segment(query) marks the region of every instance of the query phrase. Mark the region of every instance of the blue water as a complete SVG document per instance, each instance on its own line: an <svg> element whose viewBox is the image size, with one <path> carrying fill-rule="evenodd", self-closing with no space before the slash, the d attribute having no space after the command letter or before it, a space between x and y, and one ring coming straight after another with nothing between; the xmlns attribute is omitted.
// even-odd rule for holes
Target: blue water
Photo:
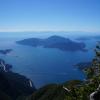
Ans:
<svg viewBox="0 0 100 100"><path fill-rule="evenodd" d="M14 42L16 41L26 37L19 38L17 37L4 37L0 36L0 49L8 49L10 48L14 50L8 55L4 55L0 54L0 58L4 59L6 62L13 65L12 71L19 73L22 75L24 75L29 78L34 82L34 85L38 88L47 84L54 83L62 83L69 80L76 79L80 79L82 80L86 78L85 74L74 66L76 64L80 62L91 61L91 58L92 60L94 54L93 52L93 48L94 48L96 44L96 40L92 40L84 41L86 43L87 47L86 48L90 51L86 52L80 52L82 51L76 52L67 52L56 49L45 48L41 47L34 48L34 47L19 45Z"/></svg>

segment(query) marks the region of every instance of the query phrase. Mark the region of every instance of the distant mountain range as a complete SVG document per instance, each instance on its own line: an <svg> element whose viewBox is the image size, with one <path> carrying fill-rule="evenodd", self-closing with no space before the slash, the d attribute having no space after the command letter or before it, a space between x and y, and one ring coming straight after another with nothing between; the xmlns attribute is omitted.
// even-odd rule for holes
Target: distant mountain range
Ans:
<svg viewBox="0 0 100 100"><path fill-rule="evenodd" d="M87 36L79 37L75 40L82 40L83 41L90 40L94 39L98 41L100 40L100 35L96 36Z"/></svg>
<svg viewBox="0 0 100 100"><path fill-rule="evenodd" d="M45 48L55 48L65 51L88 51L84 48L86 47L85 43L81 42L79 42L73 41L67 38L62 37L54 35L54 36L49 37L45 39L35 38L30 38L15 42L22 45L34 46L33 47L41 46Z"/></svg>

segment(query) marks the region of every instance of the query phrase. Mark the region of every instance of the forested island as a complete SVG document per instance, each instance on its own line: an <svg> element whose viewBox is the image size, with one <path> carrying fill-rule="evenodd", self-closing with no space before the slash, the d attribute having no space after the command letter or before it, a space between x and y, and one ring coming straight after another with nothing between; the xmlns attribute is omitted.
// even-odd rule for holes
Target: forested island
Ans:
<svg viewBox="0 0 100 100"><path fill-rule="evenodd" d="M88 51L84 48L86 47L85 43L81 42L78 42L70 40L70 39L59 36L55 36L57 35L53 36L52 36L45 39L35 38L24 39L24 40L19 41L15 42L22 45L34 46L33 47L41 46L45 48L56 48L60 50L67 51Z"/></svg>

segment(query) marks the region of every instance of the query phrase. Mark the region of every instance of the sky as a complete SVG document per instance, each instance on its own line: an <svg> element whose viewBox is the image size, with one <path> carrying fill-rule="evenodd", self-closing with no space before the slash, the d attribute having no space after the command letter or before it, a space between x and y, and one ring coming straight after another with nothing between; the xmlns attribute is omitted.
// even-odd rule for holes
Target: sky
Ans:
<svg viewBox="0 0 100 100"><path fill-rule="evenodd" d="M0 32L15 32L34 31L74 31L91 32L100 32L100 0L0 0Z"/></svg>

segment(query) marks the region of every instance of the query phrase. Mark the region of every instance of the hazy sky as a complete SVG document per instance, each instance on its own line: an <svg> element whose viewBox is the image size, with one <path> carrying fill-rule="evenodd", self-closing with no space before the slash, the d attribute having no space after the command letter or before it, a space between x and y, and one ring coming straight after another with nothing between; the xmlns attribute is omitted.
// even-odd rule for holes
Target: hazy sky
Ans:
<svg viewBox="0 0 100 100"><path fill-rule="evenodd" d="M100 32L100 0L0 0L0 31L83 31L96 32Z"/></svg>

